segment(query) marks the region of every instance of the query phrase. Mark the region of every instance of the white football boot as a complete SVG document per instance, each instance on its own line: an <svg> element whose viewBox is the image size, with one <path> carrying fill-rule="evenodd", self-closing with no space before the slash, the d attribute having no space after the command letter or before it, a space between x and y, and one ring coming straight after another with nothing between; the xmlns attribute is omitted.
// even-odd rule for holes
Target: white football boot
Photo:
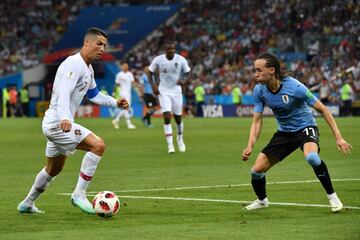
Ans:
<svg viewBox="0 0 360 240"><path fill-rule="evenodd" d="M86 196L81 197L73 195L72 193L71 200L72 205L73 205L80 208L83 212L91 215L95 214L95 212L92 205L86 197Z"/></svg>
<svg viewBox="0 0 360 240"><path fill-rule="evenodd" d="M177 136L177 141L178 147L180 152L185 152L186 150L186 146L183 140L182 136Z"/></svg>
<svg viewBox="0 0 360 240"><path fill-rule="evenodd" d="M27 205L23 202L19 203L19 204L17 208L20 214L21 213L31 213L29 214L38 213L45 213L45 212L38 209L35 205L34 203L32 206L29 206Z"/></svg>
<svg viewBox="0 0 360 240"><path fill-rule="evenodd" d="M170 154L175 153L175 149L173 144L169 144L168 147L168 153Z"/></svg>
<svg viewBox="0 0 360 240"><path fill-rule="evenodd" d="M112 119L112 123L115 129L119 129L119 121L118 121L114 119L113 121Z"/></svg>
<svg viewBox="0 0 360 240"><path fill-rule="evenodd" d="M246 210L252 210L264 208L268 207L269 203L268 198L266 198L262 200L257 199L253 202L244 208Z"/></svg>
<svg viewBox="0 0 360 240"><path fill-rule="evenodd" d="M343 209L343 205L339 198L338 197L336 193L332 193L334 194L330 194L329 193L328 198L331 208L332 212L336 213L337 212L341 211Z"/></svg>

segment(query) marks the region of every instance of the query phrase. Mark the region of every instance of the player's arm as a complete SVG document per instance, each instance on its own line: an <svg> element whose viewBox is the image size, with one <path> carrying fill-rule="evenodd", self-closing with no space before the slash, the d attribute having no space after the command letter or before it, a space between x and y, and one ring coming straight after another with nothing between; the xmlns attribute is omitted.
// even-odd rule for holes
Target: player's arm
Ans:
<svg viewBox="0 0 360 240"><path fill-rule="evenodd" d="M177 82L178 85L183 86L184 86L189 83L192 77L192 72L190 71L186 73L184 73L183 79L179 79Z"/></svg>
<svg viewBox="0 0 360 240"><path fill-rule="evenodd" d="M263 116L262 112L254 112L253 116L253 120L251 125L250 132L249 136L248 143L247 147L243 150L242 157L242 158L244 161L248 160L248 159L251 154L253 150L253 148L261 132L262 126L262 122Z"/></svg>
<svg viewBox="0 0 360 240"><path fill-rule="evenodd" d="M344 154L346 154L350 153L350 149L352 149L352 146L346 142L343 138L331 113L325 105L314 96L310 90L306 88L307 87L300 83L298 83L297 86L296 94L304 99L309 106L311 106L320 113L321 113L327 123L331 129L336 140L336 144L339 151L341 150Z"/></svg>
<svg viewBox="0 0 360 240"><path fill-rule="evenodd" d="M186 86L184 85L188 84L192 77L192 74L191 69L188 63L185 58L181 57L181 62L182 70L184 74L183 75L183 79L179 79L177 82L177 84L181 86Z"/></svg>
<svg viewBox="0 0 360 240"><path fill-rule="evenodd" d="M117 100L111 96L103 94L95 87L96 88L89 89L87 93L88 96L90 101L99 105L103 105L107 106L123 108L123 109L127 109L129 106L129 105L126 99L122 98Z"/></svg>
<svg viewBox="0 0 360 240"><path fill-rule="evenodd" d="M261 90L259 85L255 86L253 93L254 107L254 109L253 120L251 125L247 148L243 149L242 158L244 161L248 160L248 159L251 154L253 150L253 148L261 132L262 126L263 112L265 104L265 103L261 98Z"/></svg>
<svg viewBox="0 0 360 240"><path fill-rule="evenodd" d="M87 91L87 95L90 101L99 105L102 105L114 107L118 107L122 108L127 109L129 105L127 101L128 100L122 99L117 100L111 96L101 93L98 89L94 78L93 78L90 84L89 90Z"/></svg>
<svg viewBox="0 0 360 240"><path fill-rule="evenodd" d="M155 80L156 79L155 72L152 71L148 68L146 68L145 72L148 78L148 80L152 88L155 95L159 95L158 85L157 84Z"/></svg>
<svg viewBox="0 0 360 240"><path fill-rule="evenodd" d="M57 89L54 90L58 92L57 109L57 113L59 117L60 121L60 127L63 131L64 132L68 132L71 130L72 122L69 120L73 118L73 117L70 110L70 96L73 91L74 91L79 75L78 70L76 69L72 66L68 66L67 68L62 71L64 71L61 77L61 79L59 79L59 84Z"/></svg>
<svg viewBox="0 0 360 240"><path fill-rule="evenodd" d="M313 106L313 108L317 110L320 114L321 113L327 123L331 129L336 140L336 144L338 149L338 151L341 151L345 154L349 154L351 149L352 149L352 146L344 140L338 128L335 120L328 108L320 101L318 99Z"/></svg>

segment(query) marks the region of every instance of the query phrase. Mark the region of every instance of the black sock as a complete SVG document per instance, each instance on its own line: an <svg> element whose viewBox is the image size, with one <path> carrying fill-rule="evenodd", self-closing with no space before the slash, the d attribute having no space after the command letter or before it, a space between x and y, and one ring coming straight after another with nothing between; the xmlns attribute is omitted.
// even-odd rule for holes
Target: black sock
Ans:
<svg viewBox="0 0 360 240"><path fill-rule="evenodd" d="M334 191L330 177L326 164L322 161L320 162L322 163L318 166L317 167L313 167L315 173L321 183L327 194L331 194L335 192Z"/></svg>
<svg viewBox="0 0 360 240"><path fill-rule="evenodd" d="M145 118L148 125L150 125L150 115L147 111Z"/></svg>
<svg viewBox="0 0 360 240"><path fill-rule="evenodd" d="M262 200L266 198L267 197L266 192L266 180L265 175L263 178L257 179L253 179L252 178L251 183L256 194L259 200Z"/></svg>

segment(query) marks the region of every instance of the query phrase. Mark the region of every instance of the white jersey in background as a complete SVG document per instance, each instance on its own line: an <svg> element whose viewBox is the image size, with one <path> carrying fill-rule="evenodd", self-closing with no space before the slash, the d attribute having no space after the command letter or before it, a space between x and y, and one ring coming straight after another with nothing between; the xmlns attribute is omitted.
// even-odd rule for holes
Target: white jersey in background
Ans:
<svg viewBox="0 0 360 240"><path fill-rule="evenodd" d="M49 109L45 112L45 116L43 120L43 127L51 128L52 127L58 126L61 120L67 119L74 123L75 114L78 108L89 89L95 89L93 96L89 97L91 101L110 106L116 106L116 100L111 97L99 94L96 88L96 83L94 77L94 71L91 65L87 65L80 54L79 52L77 54L70 56L61 63L56 73L52 91L52 95Z"/></svg>
<svg viewBox="0 0 360 240"><path fill-rule="evenodd" d="M159 89L160 92L168 91L175 92L180 92L182 91L181 87L176 83L182 76L182 74L190 72L191 69L188 64L185 58L178 54L174 54L173 60L168 60L165 53L154 58L149 67L149 71L155 73L156 69L160 70L159 71L159 76L160 80Z"/></svg>
<svg viewBox="0 0 360 240"><path fill-rule="evenodd" d="M115 82L117 84L120 86L120 96L126 98L130 103L131 97L131 90L132 82L134 82L134 78L133 74L129 71L125 72L121 71L116 75Z"/></svg>

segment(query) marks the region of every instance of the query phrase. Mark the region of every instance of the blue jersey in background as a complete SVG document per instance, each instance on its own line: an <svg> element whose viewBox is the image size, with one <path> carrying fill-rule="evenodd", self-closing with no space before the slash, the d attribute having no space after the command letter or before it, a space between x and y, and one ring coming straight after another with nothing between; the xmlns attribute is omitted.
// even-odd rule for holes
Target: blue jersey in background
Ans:
<svg viewBox="0 0 360 240"><path fill-rule="evenodd" d="M144 88L144 94L152 94L153 96L153 91L151 86L148 80L148 78L146 74L144 73L143 73L140 78L140 81Z"/></svg>

